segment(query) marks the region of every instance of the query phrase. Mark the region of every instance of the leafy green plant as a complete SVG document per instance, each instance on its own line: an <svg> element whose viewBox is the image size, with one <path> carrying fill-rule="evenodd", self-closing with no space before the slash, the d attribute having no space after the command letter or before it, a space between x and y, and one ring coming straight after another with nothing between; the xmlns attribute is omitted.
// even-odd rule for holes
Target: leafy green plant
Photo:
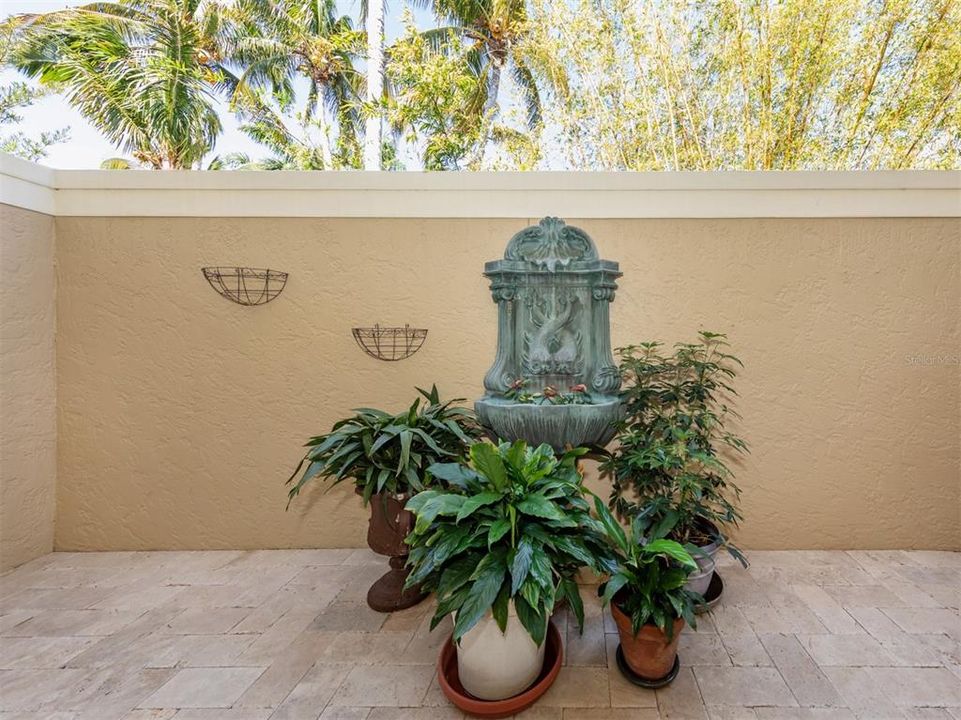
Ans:
<svg viewBox="0 0 961 720"><path fill-rule="evenodd" d="M440 460L455 460L464 456L468 448L480 433L471 410L453 405L463 398L441 403L437 389L434 385L430 392L416 388L426 401L422 406L419 396L405 412L393 415L378 409L364 408L354 409L356 415L336 422L329 433L311 438L307 444L308 450L287 482L291 483L305 465L303 473L298 482L290 488L288 504L298 495L305 484L317 476L336 484L350 478L361 491L365 506L373 494L385 492L395 495L420 492L430 484L431 478L425 471Z"/></svg>
<svg viewBox="0 0 961 720"><path fill-rule="evenodd" d="M703 597L684 588L688 575L698 567L689 550L677 542L659 535L656 528L652 528L649 517L635 516L627 532L620 525L600 499L595 497L595 509L617 558L617 564L607 581L599 586L598 591L605 607L612 602L631 619L632 631L635 637L644 625L653 624L665 633L670 641L673 637L674 621L682 617L692 628L696 628L694 609L696 605L703 602Z"/></svg>
<svg viewBox="0 0 961 720"><path fill-rule="evenodd" d="M577 448L558 457L547 444L531 449L523 440L508 444L475 443L470 449L470 463L440 463L428 468L431 475L446 483L448 489L424 491L410 500L406 507L416 515L416 524L407 541L410 545L408 586L420 586L437 594L438 605L431 624L432 629L447 615L455 612L454 639L458 640L490 610L502 632L507 626L509 603L513 602L519 620L539 646L544 640L547 622L558 600L566 598L580 625L583 621L583 607L574 575L582 565L602 572L612 567L602 528L590 514L576 460L587 451Z"/></svg>
<svg viewBox="0 0 961 720"><path fill-rule="evenodd" d="M724 335L701 331L698 342L676 344L672 353L664 354L661 343L649 342L618 349L623 385L624 416L617 438L619 446L602 461L601 471L612 480L610 507L623 519L646 516L675 540L703 545L713 541L725 546L741 563L747 563L738 549L729 543L725 527L736 526L741 517L737 504L739 490L733 481L730 459L749 451L746 443L726 427L729 420L740 416L727 404L736 393L731 383L741 362L727 351L728 344Z"/></svg>
<svg viewBox="0 0 961 720"><path fill-rule="evenodd" d="M192 169L213 147L223 128L213 101L214 92L234 86L236 79L224 63L216 39L223 20L218 3L202 3L191 0L119 0L105 3L97 2L44 14L19 16L9 62L24 74L65 95L67 102L111 143L130 153L138 164L155 169Z"/></svg>

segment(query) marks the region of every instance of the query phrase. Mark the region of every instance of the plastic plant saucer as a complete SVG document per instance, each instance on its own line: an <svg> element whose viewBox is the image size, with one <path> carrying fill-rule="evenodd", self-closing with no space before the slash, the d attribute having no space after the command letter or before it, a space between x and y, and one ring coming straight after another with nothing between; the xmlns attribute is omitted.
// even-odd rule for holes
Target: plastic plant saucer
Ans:
<svg viewBox="0 0 961 720"><path fill-rule="evenodd" d="M708 588L704 596L706 602L695 607L695 614L701 614L707 612L718 604L723 593L724 585L723 581L719 573L715 571L712 577Z"/></svg>
<svg viewBox="0 0 961 720"><path fill-rule="evenodd" d="M664 687L672 682L678 674L680 666L679 659L677 655L671 670L662 678L650 680L637 675L628 665L624 657L620 643L616 652L616 659L619 670L628 681L637 686L649 689L656 689Z"/></svg>

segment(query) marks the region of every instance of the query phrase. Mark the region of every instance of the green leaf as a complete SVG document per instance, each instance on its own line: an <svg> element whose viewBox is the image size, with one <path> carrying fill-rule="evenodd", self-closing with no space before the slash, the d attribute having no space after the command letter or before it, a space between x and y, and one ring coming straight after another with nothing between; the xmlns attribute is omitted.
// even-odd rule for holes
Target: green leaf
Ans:
<svg viewBox="0 0 961 720"><path fill-rule="evenodd" d="M533 580L529 580L521 586L520 594L528 603L532 607L537 607L540 601L540 590L538 585Z"/></svg>
<svg viewBox="0 0 961 720"><path fill-rule="evenodd" d="M510 447L506 455L507 462L516 470L521 471L524 467L527 449L527 443L521 440L516 440Z"/></svg>
<svg viewBox="0 0 961 720"><path fill-rule="evenodd" d="M503 461L494 446L483 441L470 446L470 456L475 469L488 479L496 490L503 491L507 486L507 476Z"/></svg>
<svg viewBox="0 0 961 720"><path fill-rule="evenodd" d="M422 492L410 498L404 508L416 514L420 512L424 505L434 498L444 494L444 491L431 489Z"/></svg>
<svg viewBox="0 0 961 720"><path fill-rule="evenodd" d="M567 520L566 516L560 509L556 503L538 494L533 493L528 495L516 505L517 509L524 514L531 516L552 520Z"/></svg>
<svg viewBox="0 0 961 720"><path fill-rule="evenodd" d="M414 510L416 516L415 533L424 533L437 516L456 516L466 499L464 496L451 493L438 493L420 505L419 509ZM425 493L421 493L414 497L419 497Z"/></svg>
<svg viewBox="0 0 961 720"><path fill-rule="evenodd" d="M508 518L500 518L491 524L488 534L487 542L489 547L491 546L503 537L510 530L511 524Z"/></svg>
<svg viewBox="0 0 961 720"><path fill-rule="evenodd" d="M534 580L539 584L543 591L547 591L553 589L554 585L551 559L545 551L543 547L536 547L531 559L530 572Z"/></svg>
<svg viewBox="0 0 961 720"><path fill-rule="evenodd" d="M391 472L385 469L384 469L379 472L377 479L376 486L376 493L381 493L387 481L391 476Z"/></svg>
<svg viewBox="0 0 961 720"><path fill-rule="evenodd" d="M599 519L603 526L607 535L617 548L621 550L624 554L629 556L631 551L625 534L623 529L600 499L596 495L594 499L595 510Z"/></svg>
<svg viewBox="0 0 961 720"><path fill-rule="evenodd" d="M409 431L404 431L399 434L401 445L401 452L397 467L397 474L400 474L404 468L408 465L410 454L412 435Z"/></svg>
<svg viewBox="0 0 961 720"><path fill-rule="evenodd" d="M410 488L413 492L418 493L424 489L423 483L418 473L414 467L409 465L404 468L405 477Z"/></svg>
<svg viewBox="0 0 961 720"><path fill-rule="evenodd" d="M446 615L452 612L458 611L466 601L470 593L470 586L464 586L449 596L439 599L436 611L431 623L430 629L433 630Z"/></svg>
<svg viewBox="0 0 961 720"><path fill-rule="evenodd" d="M506 567L504 561L504 553L493 553L485 556L481 561L472 576L473 581L466 599L458 611L455 622L453 637L456 642L479 621L482 616L491 608L506 578Z"/></svg>
<svg viewBox="0 0 961 720"><path fill-rule="evenodd" d="M458 463L434 463L427 468L428 472L434 477L441 481L449 484L464 490L468 489L470 481L477 479L477 474L472 470Z"/></svg>
<svg viewBox="0 0 961 720"><path fill-rule="evenodd" d="M511 591L511 595L515 595L527 578L531 568L532 558L534 551L534 547L531 541L528 537L523 537L520 542L514 555L510 570L512 579Z"/></svg>
<svg viewBox="0 0 961 720"><path fill-rule="evenodd" d="M411 428L409 431L421 438L428 446L432 450L440 456L451 456L453 453L447 451L440 447L432 437L422 430L418 428Z"/></svg>
<svg viewBox="0 0 961 720"><path fill-rule="evenodd" d="M472 442L470 437L466 434L461 426L453 420L449 419L443 421L443 424L466 446Z"/></svg>
<svg viewBox="0 0 961 720"><path fill-rule="evenodd" d="M565 597L577 621L579 632L583 632L584 618L584 609L579 587L573 579L569 578L562 578L559 585L561 592L560 597Z"/></svg>
<svg viewBox="0 0 961 720"><path fill-rule="evenodd" d="M607 606L618 592L628 583L629 578L621 573L616 573L603 585L602 598L603 605Z"/></svg>
<svg viewBox="0 0 961 720"><path fill-rule="evenodd" d="M653 539L658 539L666 537L677 524L680 518L679 514L674 509L669 509L651 530L650 537Z"/></svg>
<svg viewBox="0 0 961 720"><path fill-rule="evenodd" d="M539 646L543 643L546 633L547 616L540 608L535 609L521 596L516 596L514 599L515 608L517 612L518 618L530 635L535 644Z"/></svg>
<svg viewBox="0 0 961 720"><path fill-rule="evenodd" d="M439 597L444 597L457 590L467 583L476 568L478 563L476 558L471 553L467 553L462 557L454 560L445 568L437 585L436 592Z"/></svg>
<svg viewBox="0 0 961 720"><path fill-rule="evenodd" d="M683 566L693 570L697 568L697 564L685 548L675 541L664 539L659 539L652 541L641 547L641 553L648 555L666 555L679 563Z"/></svg>
<svg viewBox="0 0 961 720"><path fill-rule="evenodd" d="M501 493L495 492L483 492L467 498L459 512L456 519L458 522L471 515L479 508L499 501L503 497Z"/></svg>
<svg viewBox="0 0 961 720"><path fill-rule="evenodd" d="M498 626L502 633L506 632L508 617L508 604L510 599L510 595L507 584L503 583L492 606L492 614Z"/></svg>
<svg viewBox="0 0 961 720"><path fill-rule="evenodd" d="M556 535L552 537L552 542L557 550L565 553L581 563L590 566L594 564L595 557L584 545L582 540L578 537L571 537L564 535Z"/></svg>
<svg viewBox="0 0 961 720"><path fill-rule="evenodd" d="M372 456L382 447L388 442L394 439L397 435L387 432L391 428L388 427L378 436L371 447L369 455Z"/></svg>

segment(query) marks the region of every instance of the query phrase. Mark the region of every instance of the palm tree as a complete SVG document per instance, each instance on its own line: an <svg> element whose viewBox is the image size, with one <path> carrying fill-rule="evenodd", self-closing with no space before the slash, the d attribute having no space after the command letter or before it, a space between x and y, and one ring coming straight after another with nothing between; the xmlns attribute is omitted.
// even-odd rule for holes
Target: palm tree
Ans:
<svg viewBox="0 0 961 720"><path fill-rule="evenodd" d="M482 161L493 122L497 114L502 72L508 68L520 92L526 110L528 127L532 128L540 122L540 98L532 72L522 57L515 51L525 32L527 13L526 0L415 0L422 6L433 10L437 17L450 25L426 31L425 35L434 46L443 49L452 32L462 37L472 45L468 60L478 74L483 75L486 81L479 86L482 96L477 99L476 106L481 109L485 126L475 163Z"/></svg>
<svg viewBox="0 0 961 720"><path fill-rule="evenodd" d="M44 84L63 90L69 103L110 141L130 154L142 165L153 168L185 169L197 166L205 154L209 153L222 127L211 101L213 93L232 84L230 73L222 66L213 38L220 20L216 12L200 9L200 0L120 0L96 3L46 14L21 16L13 53L13 66Z"/></svg>
<svg viewBox="0 0 961 720"><path fill-rule="evenodd" d="M254 96L247 99L247 107L243 113L244 123L240 129L252 138L272 152L271 156L255 162L249 161L239 162L237 153L218 164L224 167L235 167L239 169L284 170L322 170L330 167L324 155L324 138L323 132L317 143L313 143L309 131L311 124L316 125L316 121L310 123L302 114L297 117L300 122L300 134L291 129L282 117L267 103Z"/></svg>
<svg viewBox="0 0 961 720"><path fill-rule="evenodd" d="M319 126L319 147L323 169L358 166L357 129L360 123L360 93L364 80L352 65L363 44L363 33L354 30L348 16L336 17L336 4L331 0L237 0L234 4L221 6L221 11L227 19L222 36L225 50L231 62L241 68L233 100L234 106L246 121L248 130L253 137L261 125L266 107L261 92L268 91L284 113L290 109L296 96L295 82L299 76L307 80L306 105L303 112L306 121ZM335 126L340 153L336 156L332 144Z"/></svg>

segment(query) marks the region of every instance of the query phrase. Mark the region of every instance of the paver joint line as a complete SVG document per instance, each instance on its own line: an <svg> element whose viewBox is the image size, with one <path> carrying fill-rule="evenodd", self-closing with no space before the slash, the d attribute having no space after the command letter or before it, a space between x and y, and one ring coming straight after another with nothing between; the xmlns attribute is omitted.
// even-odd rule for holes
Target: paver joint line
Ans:
<svg viewBox="0 0 961 720"><path fill-rule="evenodd" d="M67 719L280 720L308 717L316 719L440 720L463 717L445 699L434 678L436 657L451 628L448 619L433 634L428 631L433 601L388 616L372 612L364 603L366 588L384 569L384 560L366 549L284 551L53 553L0 576L0 716ZM752 566L746 571L725 558L719 562L727 591L719 606L681 637L681 671L672 686L655 691L640 690L621 678L612 657L618 641L613 624L599 605L594 586L582 588L587 620L583 635L577 633L564 610L555 619L566 638L565 667L551 691L524 717L533 720L605 720L691 718L706 720L851 720L892 718L961 718L961 553L916 551L781 551L750 553Z"/></svg>

